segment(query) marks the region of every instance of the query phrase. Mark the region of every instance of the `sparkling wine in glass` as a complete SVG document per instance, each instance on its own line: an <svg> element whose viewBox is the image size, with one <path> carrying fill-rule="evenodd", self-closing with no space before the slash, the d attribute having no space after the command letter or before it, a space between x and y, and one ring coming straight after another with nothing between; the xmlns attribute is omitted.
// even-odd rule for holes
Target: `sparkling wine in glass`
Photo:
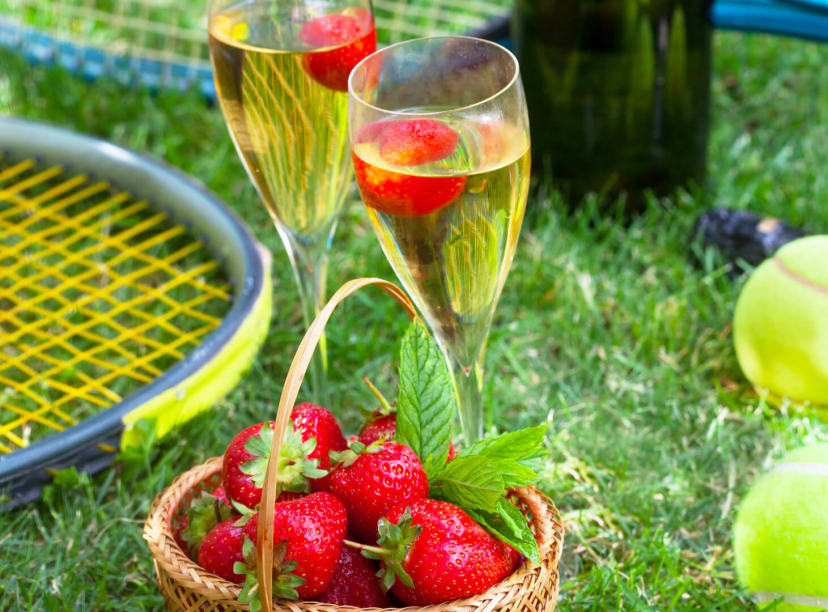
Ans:
<svg viewBox="0 0 828 612"><path fill-rule="evenodd" d="M382 247L397 276L416 303L444 351L453 375L464 435L468 444L482 436L482 361L493 314L512 261L523 218L529 182L530 144L526 106L515 56L497 44L475 38L450 36L411 40L388 47L369 56L354 68L349 85L349 114L352 155L357 183Z"/></svg>
<svg viewBox="0 0 828 612"><path fill-rule="evenodd" d="M209 9L209 47L219 101L238 153L285 245L297 281L306 326L312 321L324 302L327 255L351 176L347 127L347 78L354 65L376 49L376 36L370 0L212 0ZM324 343L310 370L311 390L316 401L324 401L325 356Z"/></svg>

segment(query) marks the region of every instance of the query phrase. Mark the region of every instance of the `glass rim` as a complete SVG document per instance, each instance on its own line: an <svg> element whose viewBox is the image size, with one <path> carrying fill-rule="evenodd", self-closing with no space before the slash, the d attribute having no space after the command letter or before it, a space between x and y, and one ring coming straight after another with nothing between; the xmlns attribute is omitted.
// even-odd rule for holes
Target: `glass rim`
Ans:
<svg viewBox="0 0 828 612"><path fill-rule="evenodd" d="M518 60L514 53L505 47L493 41L478 37L462 35L435 35L403 40L376 50L358 62L351 71L348 77L348 91L349 99L354 99L364 106L385 114L416 117L442 115L474 108L491 101L503 94L509 89L514 86L520 77L520 68ZM423 111L419 112L407 111L395 111L377 106L366 101L353 90L353 79L357 72L366 62L374 57L394 48L419 42L439 39L468 40L486 44L499 50L507 55L512 61L514 72L508 83L493 94L476 102L469 104L436 111Z"/></svg>

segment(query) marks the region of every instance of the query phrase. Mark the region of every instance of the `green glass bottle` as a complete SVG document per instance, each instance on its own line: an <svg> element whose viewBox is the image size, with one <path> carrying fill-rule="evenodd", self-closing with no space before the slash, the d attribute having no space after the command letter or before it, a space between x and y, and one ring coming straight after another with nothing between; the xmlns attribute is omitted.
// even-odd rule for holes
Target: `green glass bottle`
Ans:
<svg viewBox="0 0 828 612"><path fill-rule="evenodd" d="M516 0L512 29L529 107L533 155L533 173L549 178L576 204L585 193L598 192L613 196L625 191L628 197L628 211L641 208L645 189L660 195L672 192L677 186L704 181L710 105L711 27L707 17L710 0Z"/></svg>

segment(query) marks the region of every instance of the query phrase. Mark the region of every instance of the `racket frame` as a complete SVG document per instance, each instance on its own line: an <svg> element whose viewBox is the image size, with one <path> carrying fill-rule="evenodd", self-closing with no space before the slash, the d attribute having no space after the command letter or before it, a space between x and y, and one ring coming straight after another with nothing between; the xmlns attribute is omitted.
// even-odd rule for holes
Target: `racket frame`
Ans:
<svg viewBox="0 0 828 612"><path fill-rule="evenodd" d="M0 492L7 508L31 501L39 496L41 487L50 481L55 471L72 466L91 473L103 469L111 460L114 452L141 443L142 434L134 425L142 418L155 418L156 435L160 437L212 404L232 389L252 363L267 333L272 309L272 283L270 279L270 255L236 214L199 182L170 165L105 141L45 124L0 116L0 153L11 152L12 159L35 159L43 166L61 166L67 172L104 180L140 199L146 199L156 209L166 212L173 223L183 223L202 241L209 252L225 269L233 285L233 304L219 325L192 351L160 376L117 403L69 428L0 457Z"/></svg>

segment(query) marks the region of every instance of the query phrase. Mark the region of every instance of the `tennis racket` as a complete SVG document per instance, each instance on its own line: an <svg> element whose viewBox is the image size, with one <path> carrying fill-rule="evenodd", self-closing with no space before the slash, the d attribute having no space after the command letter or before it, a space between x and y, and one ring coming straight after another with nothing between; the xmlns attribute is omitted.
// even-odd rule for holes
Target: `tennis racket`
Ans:
<svg viewBox="0 0 828 612"><path fill-rule="evenodd" d="M124 0L114 3L108 0L0 0L0 45L19 50L32 63L56 63L71 71L92 79L105 76L130 85L137 83L153 88L182 89L196 87L209 99L216 99L207 46L205 4L204 0ZM432 34L456 34L468 32L481 32L490 20L499 19L511 9L512 0L374 0L373 5L379 42L385 44Z"/></svg>
<svg viewBox="0 0 828 612"><path fill-rule="evenodd" d="M117 451L139 442L134 424L141 418L153 418L159 437L212 404L231 389L251 363L267 331L271 308L270 259L241 221L202 186L171 167L106 142L42 124L0 117L0 495L8 508L33 500L57 470L71 466L92 473L105 467Z"/></svg>

